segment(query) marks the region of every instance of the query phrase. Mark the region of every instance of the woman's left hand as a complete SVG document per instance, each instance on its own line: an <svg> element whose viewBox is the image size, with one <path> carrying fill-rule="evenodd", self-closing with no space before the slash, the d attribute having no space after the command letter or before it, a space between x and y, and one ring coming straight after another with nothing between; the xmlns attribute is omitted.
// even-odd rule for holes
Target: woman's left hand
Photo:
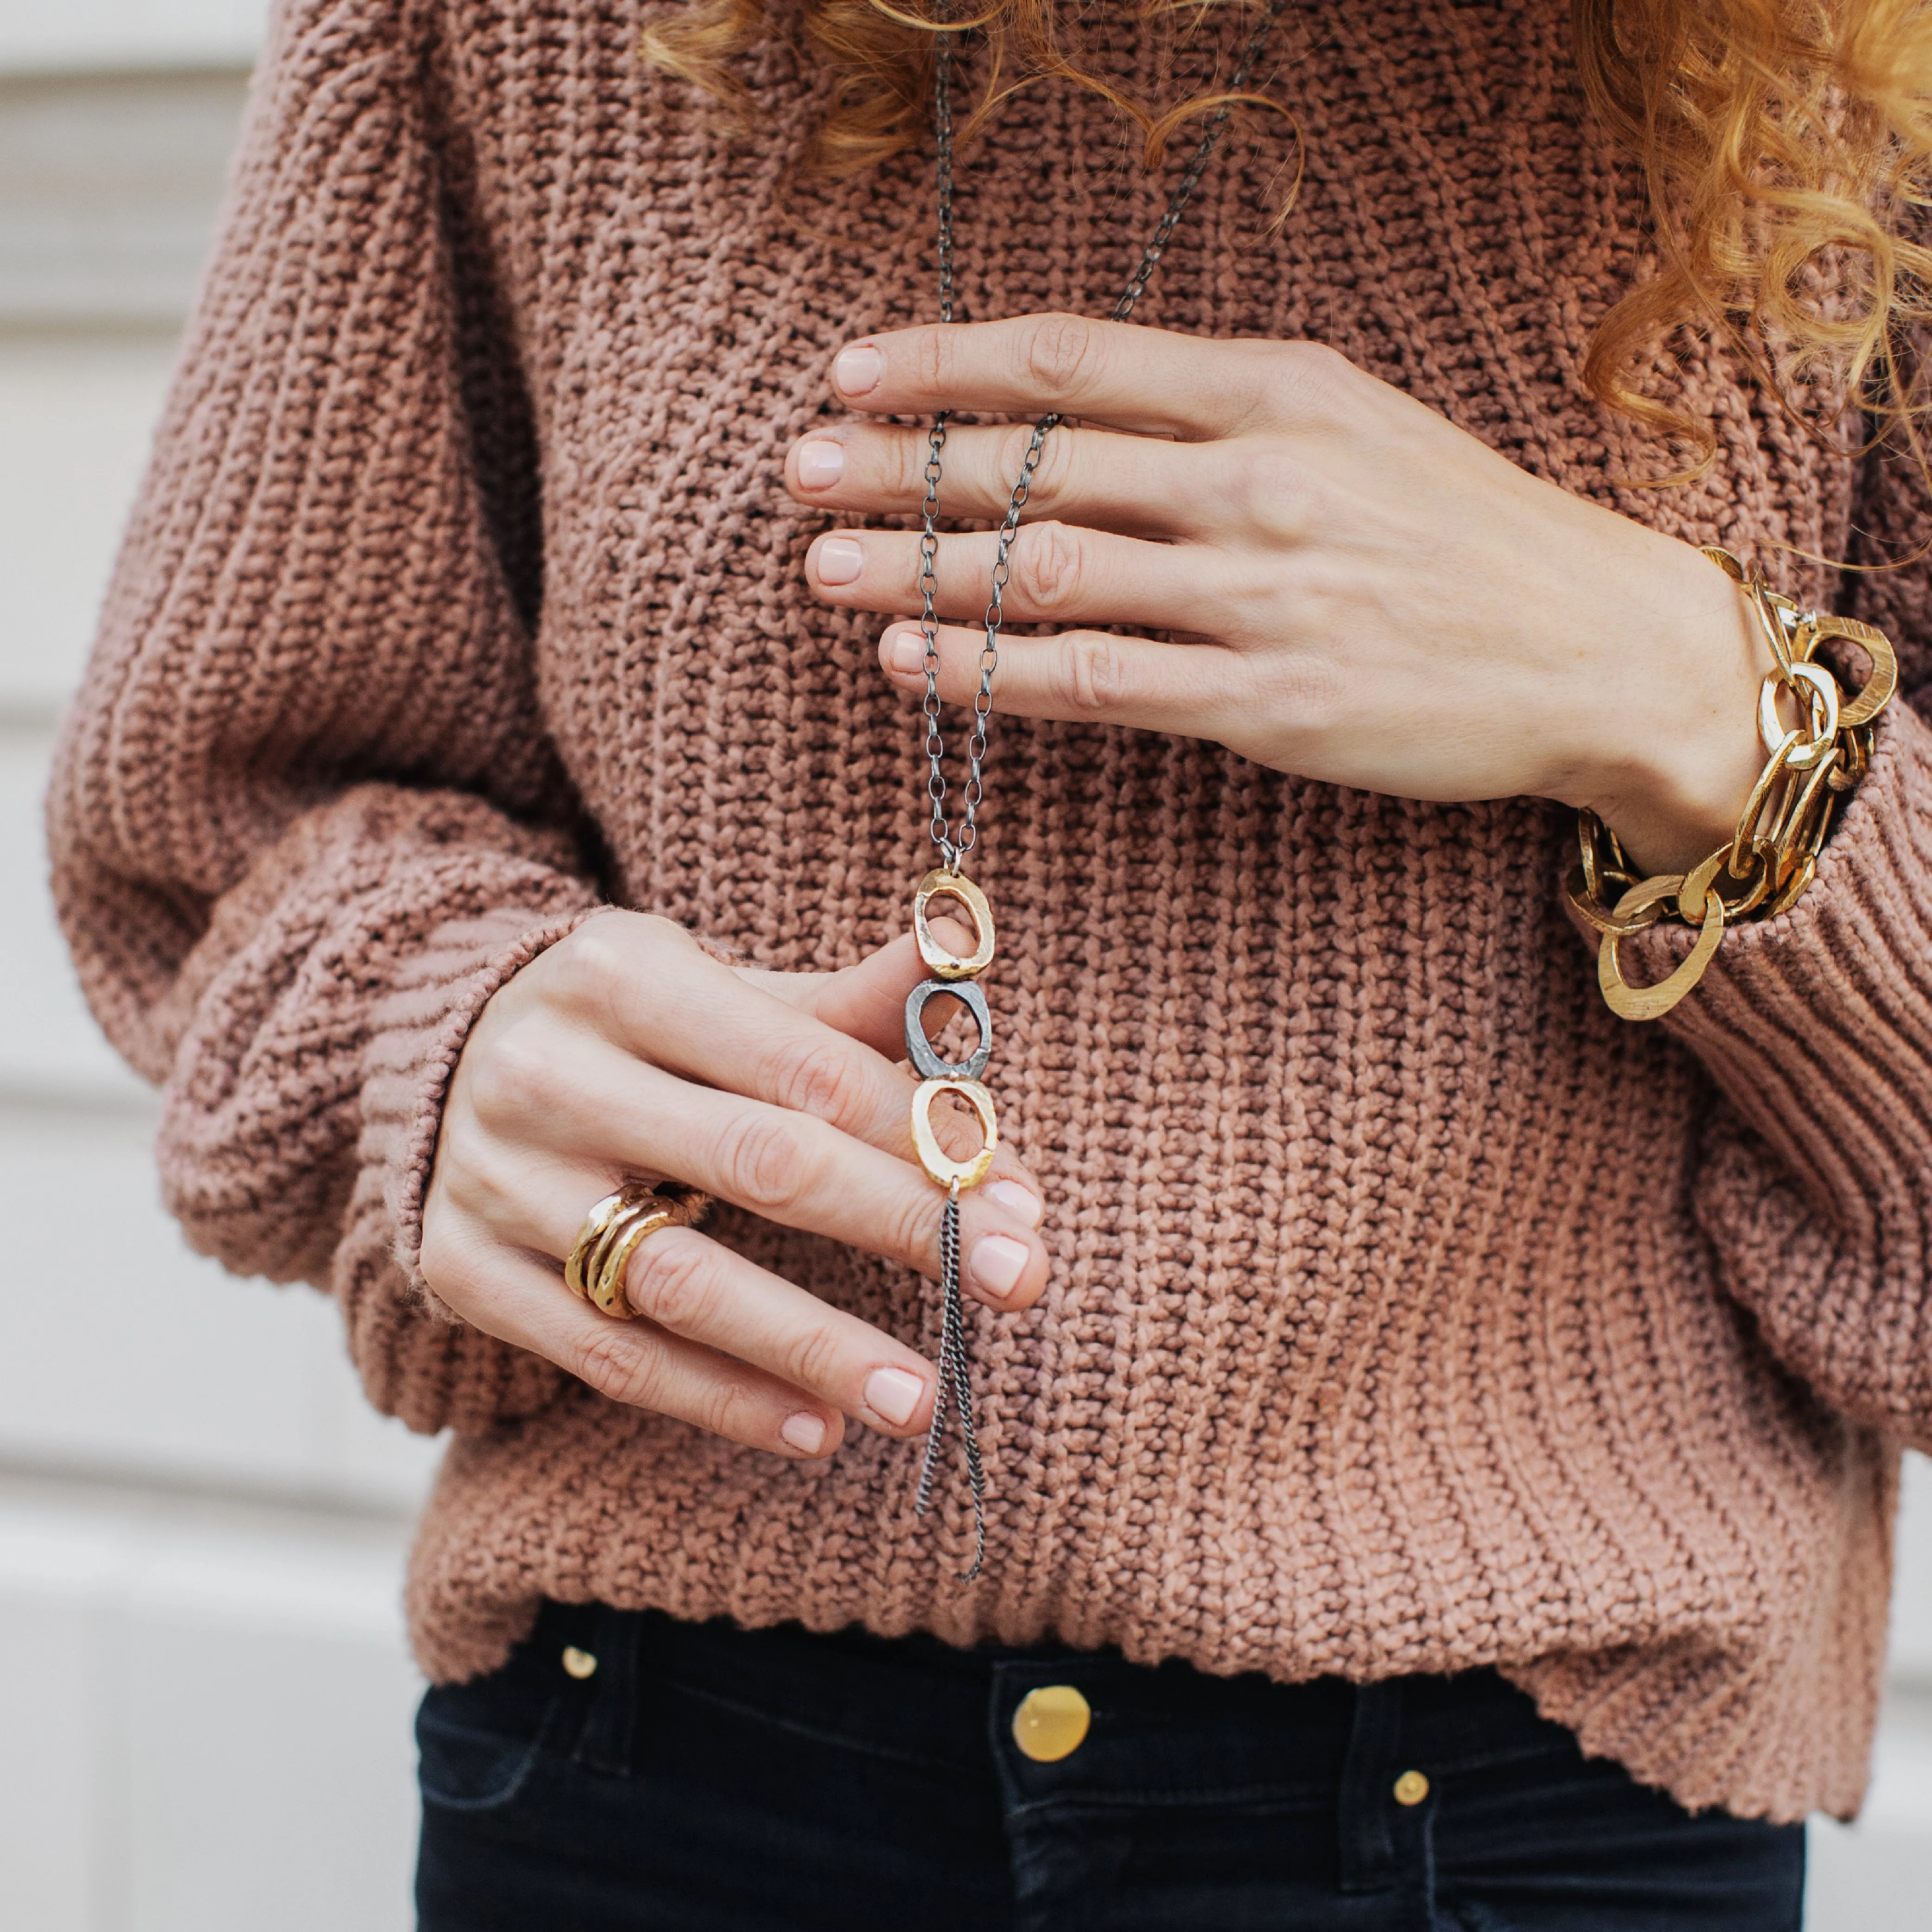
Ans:
<svg viewBox="0 0 1932 1932"><path fill-rule="evenodd" d="M1683 870L1730 837L1762 759L1754 727L1756 682L1769 665L1734 584L1694 548L1534 477L1436 413L1316 344L1202 339L1059 314L872 335L840 353L834 393L868 416L959 412L1078 417L1048 437L1011 561L1007 619L1068 626L1048 637L1002 637L994 700L1000 712L1132 726L1214 740L1256 762L1306 777L1414 798L1464 801L1530 794L1596 808L1646 869ZM926 430L862 420L812 431L789 452L786 480L800 501L843 512L916 513L925 498ZM817 539L806 562L814 590L830 603L904 617L920 609L919 539L915 532L840 528ZM936 584L940 631L941 697L966 704L975 691L995 537L964 533L940 539ZM945 448L941 508L950 519L999 520L1030 434L1023 424L951 427ZM924 650L916 620L885 630L880 662L901 689L922 689ZM1182 634L1177 643L1119 633L1151 629Z"/></svg>

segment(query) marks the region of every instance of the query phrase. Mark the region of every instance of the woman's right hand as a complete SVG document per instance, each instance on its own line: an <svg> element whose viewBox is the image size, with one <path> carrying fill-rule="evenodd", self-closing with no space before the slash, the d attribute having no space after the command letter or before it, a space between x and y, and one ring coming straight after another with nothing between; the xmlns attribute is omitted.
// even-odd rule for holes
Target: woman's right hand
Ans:
<svg viewBox="0 0 1932 1932"><path fill-rule="evenodd" d="M835 1238L937 1278L941 1195L914 1160L908 1122L914 1080L901 1064L905 997L926 975L910 934L841 972L782 975L724 965L668 920L614 911L590 919L519 972L490 999L472 1029L450 1085L423 1222L422 1269L429 1287L464 1321L560 1365L602 1394L794 1459L824 1456L838 1446L848 1414L896 1438L917 1434L929 1421L937 1375L916 1351L693 1230L669 1227L644 1239L630 1261L625 1285L638 1321L608 1318L566 1289L560 1268L591 1206L629 1179L682 1181L782 1224ZM1003 1144L986 1183L962 1196L962 1287L990 1306L1016 1311L1035 1302L1046 1284L1041 1190Z"/></svg>

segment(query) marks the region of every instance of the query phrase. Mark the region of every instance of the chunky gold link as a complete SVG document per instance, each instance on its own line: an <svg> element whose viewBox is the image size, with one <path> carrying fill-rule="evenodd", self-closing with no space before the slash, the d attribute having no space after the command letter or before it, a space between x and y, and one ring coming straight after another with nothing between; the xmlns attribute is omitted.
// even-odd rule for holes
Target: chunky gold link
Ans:
<svg viewBox="0 0 1932 1932"><path fill-rule="evenodd" d="M1653 907L1635 918L1621 920L1602 909L1600 900L1588 891L1582 867L1571 869L1565 885L1566 896L1572 910L1601 935L1630 938L1659 923L1664 915L1661 907Z"/></svg>
<svg viewBox="0 0 1932 1932"><path fill-rule="evenodd" d="M1865 682L1855 696L1842 705L1839 722L1842 729L1854 729L1867 725L1882 711L1896 692L1898 675L1896 655L1884 632L1859 620L1829 615L1814 615L1807 620L1804 655L1809 660L1820 641L1829 638L1843 639L1864 651L1872 667Z"/></svg>
<svg viewBox="0 0 1932 1932"><path fill-rule="evenodd" d="M1768 918L1790 909L1814 880L1835 805L1863 778L1874 751L1873 722L1897 690L1897 657L1884 633L1856 620L1805 612L1725 550L1712 546L1702 552L1738 584L1774 661L1759 688L1756 723L1767 758L1732 837L1685 874L1637 877L1610 828L1588 807L1579 813L1580 863L1565 879L1565 894L1574 912L1600 934L1599 984L1610 1010L1628 1020L1648 1020L1666 1014L1696 986L1721 942L1727 924L1752 915ZM1700 930L1690 954L1666 980L1652 987L1633 987L1623 978L1618 945L1669 917ZM1864 653L1870 666L1863 685L1847 699L1832 669L1814 658L1819 645L1832 640ZM1789 696L1798 723L1788 726L1779 701Z"/></svg>
<svg viewBox="0 0 1932 1932"><path fill-rule="evenodd" d="M1599 987L1610 1010L1627 1020L1640 1021L1656 1018L1669 1011L1697 984L1722 939L1726 926L1723 900L1714 888L1707 891L1700 936L1689 955L1666 979L1650 987L1632 987L1622 978L1616 934L1606 934L1599 953ZM1682 876L1663 874L1637 885L1619 902L1618 915L1627 917L1649 905L1675 896L1682 886Z"/></svg>

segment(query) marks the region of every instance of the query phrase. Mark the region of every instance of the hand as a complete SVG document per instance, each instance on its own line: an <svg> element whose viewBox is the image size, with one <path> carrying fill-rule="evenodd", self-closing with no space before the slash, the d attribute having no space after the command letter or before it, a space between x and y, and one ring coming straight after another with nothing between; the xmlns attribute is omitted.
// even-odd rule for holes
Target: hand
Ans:
<svg viewBox="0 0 1932 1932"><path fill-rule="evenodd" d="M906 995L926 975L910 934L840 973L784 975L728 967L674 924L635 913L607 912L543 953L492 997L472 1029L452 1080L424 1221L422 1268L429 1286L460 1315L479 1328L553 1360L610 1399L666 1413L742 1443L795 1458L824 1456L838 1446L847 1414L896 1438L918 1433L929 1420L936 1375L918 1352L693 1230L670 1227L645 1238L629 1263L626 1289L640 1321L610 1319L568 1291L560 1268L592 1205L629 1179L676 1179L790 1227L828 1236L937 1277L941 1194L914 1162L908 1123L914 1081L899 1065ZM986 1182L962 1197L964 1287L990 1306L1012 1311L1031 1305L1046 1282L1040 1186L1002 1145Z"/></svg>
<svg viewBox="0 0 1932 1932"><path fill-rule="evenodd" d="M1013 557L1005 612L1012 620L1076 626L1046 638L1003 637L994 700L1001 712L1131 726L1209 739L1277 770L1412 798L1465 801L1527 794L1594 807L1646 867L1682 870L1730 837L1762 760L1754 728L1756 682L1770 663L1731 581L1693 548L1531 476L1431 410L1318 344L1209 340L1050 314L875 335L841 352L834 392L860 413L1077 414L1048 439ZM788 455L788 485L800 500L846 512L916 513L924 498L925 430L857 421L811 432ZM845 528L818 539L806 560L812 587L830 603L902 616L920 610L917 534ZM946 444L941 503L949 518L998 521L1019 469L1029 428L955 425ZM986 605L995 539L988 533L943 536L935 568L940 614L973 622ZM980 631L942 628L940 695L963 704L976 688ZM922 647L916 624L885 631L880 661L902 690L922 690ZM1165 644L1090 626L1168 629L1190 641Z"/></svg>

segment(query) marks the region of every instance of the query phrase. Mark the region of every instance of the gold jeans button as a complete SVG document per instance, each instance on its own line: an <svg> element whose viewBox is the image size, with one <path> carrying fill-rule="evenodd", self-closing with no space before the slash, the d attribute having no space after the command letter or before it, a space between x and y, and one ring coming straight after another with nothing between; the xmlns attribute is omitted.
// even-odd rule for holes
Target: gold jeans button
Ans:
<svg viewBox="0 0 1932 1932"><path fill-rule="evenodd" d="M1396 1801L1405 1807L1412 1807L1420 1804L1428 1797L1430 1788L1430 1783L1425 1774L1417 1770L1411 1769L1402 1773L1394 1783L1392 1792Z"/></svg>
<svg viewBox="0 0 1932 1932"><path fill-rule="evenodd" d="M1023 1699L1015 1711L1012 1728L1016 1744L1022 1753L1035 1762L1051 1762L1065 1758L1078 1748L1088 1734L1091 1719L1090 1707L1078 1689L1070 1685L1051 1685L1036 1687Z"/></svg>

